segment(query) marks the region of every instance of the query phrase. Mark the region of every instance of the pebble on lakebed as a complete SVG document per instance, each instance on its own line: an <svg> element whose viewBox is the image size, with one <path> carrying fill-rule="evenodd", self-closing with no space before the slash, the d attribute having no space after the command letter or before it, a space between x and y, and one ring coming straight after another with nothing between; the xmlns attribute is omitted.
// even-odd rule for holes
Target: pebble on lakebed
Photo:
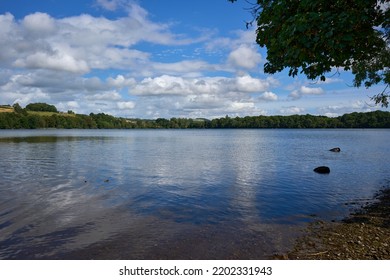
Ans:
<svg viewBox="0 0 390 280"><path fill-rule="evenodd" d="M371 260L390 260L390 188L381 191L377 198L377 201L363 207L352 214L347 218L339 222L324 222L319 220L310 224L303 236L297 239L295 246L290 252L282 255L275 256L275 259L291 259L314 260L328 259L329 260L362 260L366 259Z"/></svg>

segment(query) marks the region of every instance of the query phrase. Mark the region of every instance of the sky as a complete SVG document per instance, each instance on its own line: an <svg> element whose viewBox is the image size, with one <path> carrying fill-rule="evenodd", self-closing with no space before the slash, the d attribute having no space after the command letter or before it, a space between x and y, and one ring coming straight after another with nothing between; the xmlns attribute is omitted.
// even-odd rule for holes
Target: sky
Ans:
<svg viewBox="0 0 390 280"><path fill-rule="evenodd" d="M374 111L382 108L373 104L369 97L382 91L385 86L379 85L368 88L353 88L353 77L351 73L337 70L328 74L325 82L308 80L305 76L289 77L286 71L272 75L263 72L267 51L255 44L256 32L255 25L247 30L245 22L252 19L247 1L238 1L234 4L224 0L198 0L194 1L172 0L161 1L150 0L0 0L0 104L19 104L23 107L30 103L43 102L55 105L60 112L71 110L79 114L104 113L120 117L152 119L159 118L210 118L244 116L308 114L334 117L345 113Z"/></svg>

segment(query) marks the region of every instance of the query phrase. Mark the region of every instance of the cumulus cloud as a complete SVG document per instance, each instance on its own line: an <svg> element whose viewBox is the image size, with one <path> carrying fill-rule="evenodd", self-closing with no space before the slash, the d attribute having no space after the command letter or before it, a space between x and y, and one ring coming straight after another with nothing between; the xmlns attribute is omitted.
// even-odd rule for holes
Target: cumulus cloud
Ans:
<svg viewBox="0 0 390 280"><path fill-rule="evenodd" d="M149 77L144 79L129 90L131 94L140 95L178 95L201 94L224 94L232 92L239 93L259 93L267 90L270 86L270 81L256 78L247 75L233 78L221 77L188 78L165 75L153 78Z"/></svg>
<svg viewBox="0 0 390 280"><path fill-rule="evenodd" d="M330 117L336 117L342 115L346 113L350 113L358 111L363 112L370 112L378 109L367 104L367 103L360 100L355 100L348 104L330 105L319 107L318 111L320 115L324 115Z"/></svg>
<svg viewBox="0 0 390 280"><path fill-rule="evenodd" d="M292 91L289 95L290 98L294 100L299 99L303 96L310 95L319 95L324 94L324 90L322 88L316 87L312 87L302 86L297 90Z"/></svg>
<svg viewBox="0 0 390 280"><path fill-rule="evenodd" d="M125 12L124 16L115 19L84 14L59 18L40 12L30 14L18 20L10 13L0 15L0 104L11 104L18 102L23 106L33 102L45 102L56 105L60 110L66 111L70 109L78 113L103 112L115 115L126 114L126 116L164 116L219 117L227 114L246 115L259 114L263 112L258 106L265 101L276 101L279 97L270 90L277 85L277 80L273 78L262 79L250 74L261 62L261 57L254 43L255 32L241 31L235 33L235 38L222 38L214 40L224 44L218 46L209 40L212 33L197 31L197 35L188 36L172 32L172 24L152 21L148 12L134 1L122 0L96 0L96 4L105 10L113 11L121 9ZM185 48L190 45L186 52L194 56L171 55L174 59L160 58L154 47L168 49ZM220 47L225 48L218 58L207 61L206 57L198 58L206 53L213 54Z"/></svg>
<svg viewBox="0 0 390 280"><path fill-rule="evenodd" d="M227 111L238 112L240 112L244 110L247 111L252 109L255 107L253 102L246 102L234 101L236 102L231 102L227 108Z"/></svg>
<svg viewBox="0 0 390 280"><path fill-rule="evenodd" d="M36 13L28 15L23 19L22 24L22 25L26 30L29 34L34 34L32 35L43 37L41 36L46 36L52 34L56 31L56 24L54 19L46 13L36 12Z"/></svg>
<svg viewBox="0 0 390 280"><path fill-rule="evenodd" d="M305 110L305 109L300 107L294 106L289 106L291 107L286 107L281 109L280 112L281 114L286 115L300 114L304 112Z"/></svg>
<svg viewBox="0 0 390 280"><path fill-rule="evenodd" d="M2 51L0 55L0 63L8 63L9 67L47 69L82 73L86 73L94 69L133 69L139 65L150 63L150 54L136 49L134 45L141 42L147 42L164 45L181 45L190 44L204 40L203 36L196 38L187 38L182 35L177 35L171 32L169 24L157 23L149 20L147 11L133 2L127 2L128 15L114 20L102 17L96 17L86 14L58 19L53 18L48 14L39 12L25 16L21 21L16 21L12 14L8 13L0 16L0 23ZM113 8L124 1L99 1L101 5Z"/></svg>
<svg viewBox="0 0 390 280"><path fill-rule="evenodd" d="M56 51L51 53L38 52L16 60L13 64L15 67L22 68L50 69L51 70L66 71L78 73L86 73L90 71L89 67L86 62L82 60L78 60L70 55L65 53L60 53Z"/></svg>
<svg viewBox="0 0 390 280"><path fill-rule="evenodd" d="M258 92L265 91L269 86L269 84L267 80L261 80L257 78L254 78L248 75L244 75L246 76L241 76L234 79L235 83L235 90L242 92Z"/></svg>
<svg viewBox="0 0 390 280"><path fill-rule="evenodd" d="M108 86L116 88L121 88L134 86L136 84L136 80L133 78L126 78L122 75L118 75L114 78L111 77L107 78L107 82Z"/></svg>
<svg viewBox="0 0 390 280"><path fill-rule="evenodd" d="M274 101L278 100L278 96L275 93L267 91L263 93L262 93L259 98L260 100L269 101Z"/></svg>
<svg viewBox="0 0 390 280"><path fill-rule="evenodd" d="M261 55L257 52L255 48L249 45L240 45L239 47L231 52L228 57L228 61L231 65L244 68L247 69L252 69L258 66L261 61Z"/></svg>
<svg viewBox="0 0 390 280"><path fill-rule="evenodd" d="M323 89L321 88L312 88L304 86L303 85L300 89L300 92L304 95L319 95L324 93Z"/></svg>
<svg viewBox="0 0 390 280"><path fill-rule="evenodd" d="M76 111L81 107L79 103L76 101L69 101L65 102L60 102L56 103L56 108L60 111L66 112L70 110L75 111Z"/></svg>
<svg viewBox="0 0 390 280"><path fill-rule="evenodd" d="M119 101L121 102L117 102L117 107L122 110L134 109L135 107L135 102L129 101Z"/></svg>
<svg viewBox="0 0 390 280"><path fill-rule="evenodd" d="M79 108L80 106L77 101L70 101L68 102L67 103L67 107L74 108Z"/></svg>
<svg viewBox="0 0 390 280"><path fill-rule="evenodd" d="M230 96L211 94L201 94L199 95L177 96L167 96L163 98L156 96L148 98L148 105L146 107L150 116L154 118L161 117L193 117L191 118L203 117L214 118L224 116L227 114L232 115L238 115L242 116L249 115L257 115L262 114L265 112L258 108L255 103L249 98L242 97L236 98ZM142 99L137 102L137 106L143 107Z"/></svg>
<svg viewBox="0 0 390 280"><path fill-rule="evenodd" d="M181 77L177 77L164 75L159 77L153 78L146 78L130 90L130 94L143 95L163 95L168 94L179 95L188 94L189 92L188 85L186 81Z"/></svg>

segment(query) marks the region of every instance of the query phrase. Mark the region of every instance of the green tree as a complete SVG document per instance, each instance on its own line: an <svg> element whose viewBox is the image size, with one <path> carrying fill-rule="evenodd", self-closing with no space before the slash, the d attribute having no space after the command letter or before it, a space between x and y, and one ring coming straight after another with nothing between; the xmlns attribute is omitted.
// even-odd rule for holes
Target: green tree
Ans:
<svg viewBox="0 0 390 280"><path fill-rule="evenodd" d="M25 109L30 111L47 112L53 112L57 113L58 112L57 108L53 105L52 105L45 103L31 103L27 105Z"/></svg>
<svg viewBox="0 0 390 280"><path fill-rule="evenodd" d="M164 118L157 118L156 121L155 121L159 128L169 128L170 123L168 122L170 121Z"/></svg>
<svg viewBox="0 0 390 280"><path fill-rule="evenodd" d="M14 110L15 113L20 114L26 115L27 114L26 110L21 107L19 103L15 103L13 106Z"/></svg>
<svg viewBox="0 0 390 280"><path fill-rule="evenodd" d="M384 91L372 97L375 102L387 107L388 105L390 78L390 6L387 0L258 0L252 10L257 23L257 37L256 42L262 47L267 47L267 62L264 66L264 72L273 74L289 68L289 76L295 76L300 73L304 74L310 79L326 79L325 74L331 72L335 68L347 71L351 70L355 77L354 86L359 87L363 84L367 87L383 82L385 86ZM238 0L228 0L233 3Z"/></svg>

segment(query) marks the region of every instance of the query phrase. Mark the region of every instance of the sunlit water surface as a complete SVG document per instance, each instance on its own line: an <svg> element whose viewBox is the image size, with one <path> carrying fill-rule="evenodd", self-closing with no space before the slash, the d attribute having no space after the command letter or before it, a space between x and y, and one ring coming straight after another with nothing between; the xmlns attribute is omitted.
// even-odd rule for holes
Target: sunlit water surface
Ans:
<svg viewBox="0 0 390 280"><path fill-rule="evenodd" d="M0 136L0 259L92 258L117 259L170 258L197 259L224 258L265 258L286 249L300 227L315 219L341 219L352 210L373 197L376 191L389 183L390 130L1 130ZM330 166L331 174L323 175L313 172L313 168L321 165ZM341 153L333 153L327 150L334 147L341 147Z"/></svg>

